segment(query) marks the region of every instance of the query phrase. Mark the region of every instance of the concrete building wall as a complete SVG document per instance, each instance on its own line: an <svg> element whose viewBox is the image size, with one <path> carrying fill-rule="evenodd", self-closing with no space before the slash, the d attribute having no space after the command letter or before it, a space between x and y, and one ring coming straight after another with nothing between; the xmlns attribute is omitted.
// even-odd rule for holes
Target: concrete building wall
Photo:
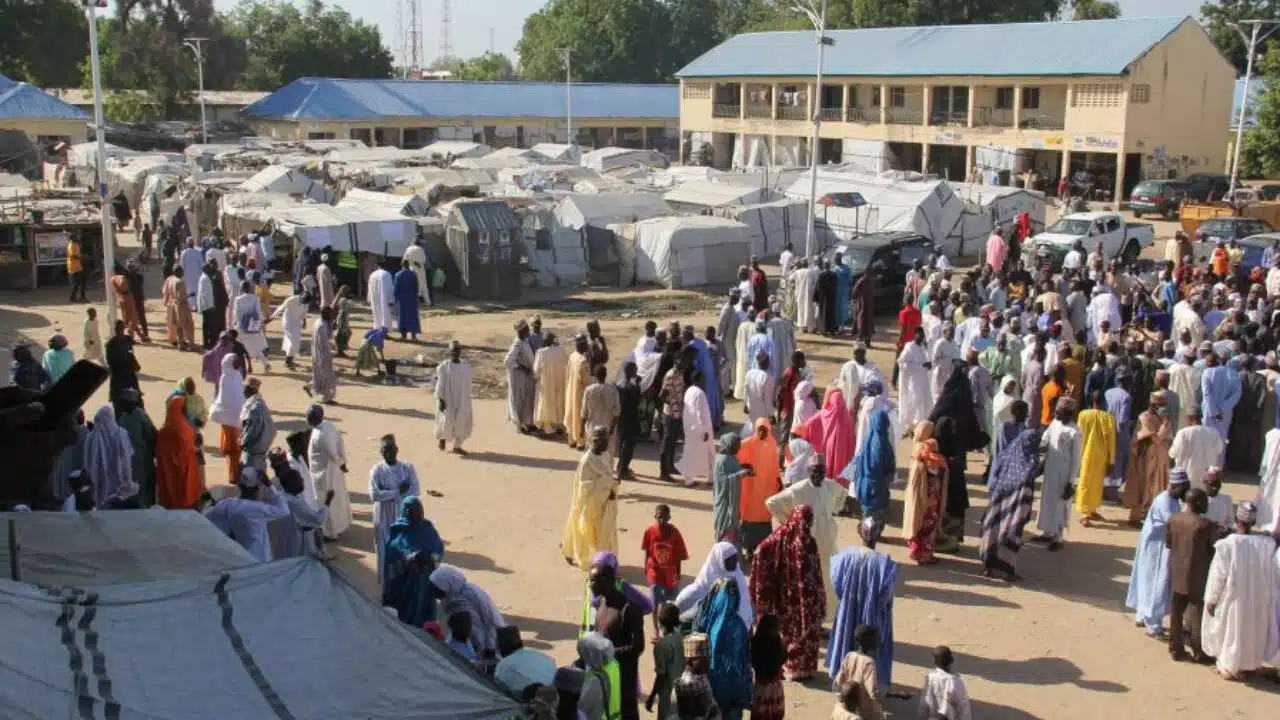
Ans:
<svg viewBox="0 0 1280 720"><path fill-rule="evenodd" d="M564 119L530 118L434 118L397 118L368 122L301 122L277 120L250 120L249 124L258 134L276 139L297 140L319 137L348 138L356 137L367 140L370 144L420 147L428 142L413 142L427 136L437 140L478 140L491 145L529 147L541 142L565 142L567 138ZM673 150L678 142L678 124L675 120L650 118L584 119L573 118L573 128L580 144L598 146L622 142L636 145L637 139L649 147L667 145Z"/></svg>
<svg viewBox="0 0 1280 720"><path fill-rule="evenodd" d="M45 119L23 120L0 119L0 130L15 130L22 131L34 141L42 137L67 137L72 143L85 142L88 138L88 122L81 120L61 120Z"/></svg>

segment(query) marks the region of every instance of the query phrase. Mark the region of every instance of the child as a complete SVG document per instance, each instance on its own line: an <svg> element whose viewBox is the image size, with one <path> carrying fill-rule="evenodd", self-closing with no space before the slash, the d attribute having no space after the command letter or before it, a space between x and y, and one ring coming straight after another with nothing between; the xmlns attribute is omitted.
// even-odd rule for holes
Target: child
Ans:
<svg viewBox="0 0 1280 720"><path fill-rule="evenodd" d="M361 369L377 371L378 375L382 374L380 363L385 362L385 357L382 352L389 330L385 328L375 328L365 333L363 342L357 352L354 365L355 369L355 376L359 378Z"/></svg>
<svg viewBox="0 0 1280 720"><path fill-rule="evenodd" d="M786 648L780 634L779 620L775 614L765 614L759 620L750 643L752 664L754 672L753 700L751 710L751 720L781 720L785 715L784 677L783 670L787 655Z"/></svg>
<svg viewBox="0 0 1280 720"><path fill-rule="evenodd" d="M351 292L348 286L343 285L337 290L336 310L334 336L338 357L345 357L349 344L351 335L350 320L350 296Z"/></svg>
<svg viewBox="0 0 1280 720"><path fill-rule="evenodd" d="M878 642L878 636L874 628L861 624L854 631L855 650L846 654L833 681L833 688L841 697L832 714L833 720L882 720L884 716L878 697L878 679L874 655Z"/></svg>
<svg viewBox="0 0 1280 720"><path fill-rule="evenodd" d="M953 658L951 650L946 646L938 646L933 653L935 668L926 677L922 691L919 709L919 716L931 720L971 720L970 704L964 684L959 675L952 672Z"/></svg>
<svg viewBox="0 0 1280 720"><path fill-rule="evenodd" d="M653 653L656 676L652 690L645 703L646 711L652 713L655 697L658 701L658 720L673 720L678 717L672 698L675 681L681 676L684 670L683 638L679 631L680 622L679 609L671 602L666 602L659 606L654 616L662 628L662 637L655 643Z"/></svg>
<svg viewBox="0 0 1280 720"><path fill-rule="evenodd" d="M451 610L448 615L449 634L446 642L447 646L465 660L474 665L477 661L477 654L470 640L472 629L472 618L469 610L464 605L455 608L451 605L447 610Z"/></svg>
<svg viewBox="0 0 1280 720"><path fill-rule="evenodd" d="M655 608L660 608L664 603L673 602L676 598L681 572L681 563L689 557L681 533L670 522L670 508L665 504L660 504L656 507L654 517L656 522L645 531L642 541L641 549L645 552L646 577L652 589L652 599ZM656 611L653 617L655 633L659 628L659 619Z"/></svg>
<svg viewBox="0 0 1280 720"><path fill-rule="evenodd" d="M97 362L105 365L104 347L100 338L100 333L95 308L86 308L86 317L82 327L82 340L83 358Z"/></svg>

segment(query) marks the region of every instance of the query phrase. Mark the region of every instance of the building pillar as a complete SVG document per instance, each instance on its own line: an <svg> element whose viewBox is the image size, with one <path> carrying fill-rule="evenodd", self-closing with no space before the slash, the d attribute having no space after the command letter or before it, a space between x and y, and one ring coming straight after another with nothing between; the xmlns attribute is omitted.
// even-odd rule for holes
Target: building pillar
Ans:
<svg viewBox="0 0 1280 720"><path fill-rule="evenodd" d="M1071 151L1064 148L1062 155L1062 160L1061 171L1059 177L1062 178L1066 178L1070 183Z"/></svg>
<svg viewBox="0 0 1280 720"><path fill-rule="evenodd" d="M1125 153L1122 151L1116 154L1116 166L1115 181L1113 191L1113 199L1114 207L1118 211L1122 202L1128 198L1124 193L1125 173Z"/></svg>
<svg viewBox="0 0 1280 720"><path fill-rule="evenodd" d="M974 145L966 144L966 158L965 165L966 181L978 180L980 183L980 179L971 177L974 173L975 157L975 150Z"/></svg>
<svg viewBox="0 0 1280 720"><path fill-rule="evenodd" d="M779 101L778 96L778 90L779 86L776 82L771 85L771 113L770 118L774 120L778 120L778 105Z"/></svg>
<svg viewBox="0 0 1280 720"><path fill-rule="evenodd" d="M932 86L928 85L923 85L922 110L922 125L927 126L930 124L930 118L932 107ZM927 157L927 144L926 151L925 157Z"/></svg>
<svg viewBox="0 0 1280 720"><path fill-rule="evenodd" d="M1020 84L1015 84L1014 89L1013 106L1012 111L1013 125L1014 129L1020 129L1021 125L1022 95L1024 87Z"/></svg>
<svg viewBox="0 0 1280 720"><path fill-rule="evenodd" d="M922 153L921 170L922 174L929 174L930 144L927 142L922 142Z"/></svg>
<svg viewBox="0 0 1280 720"><path fill-rule="evenodd" d="M746 119L746 109L748 96L747 95L747 87L746 83L739 83L739 105L740 119Z"/></svg>
<svg viewBox="0 0 1280 720"><path fill-rule="evenodd" d="M881 84L880 89L880 105L879 109L880 113L880 124L883 125L887 124L887 109L889 106L890 101L888 84Z"/></svg>
<svg viewBox="0 0 1280 720"><path fill-rule="evenodd" d="M967 127L971 128L975 127L976 105L976 98L977 84L969 84L967 115ZM968 172L968 166L965 171Z"/></svg>
<svg viewBox="0 0 1280 720"><path fill-rule="evenodd" d="M841 99L841 120L846 122L850 119L849 115L850 99L850 85L846 84L842 84Z"/></svg>

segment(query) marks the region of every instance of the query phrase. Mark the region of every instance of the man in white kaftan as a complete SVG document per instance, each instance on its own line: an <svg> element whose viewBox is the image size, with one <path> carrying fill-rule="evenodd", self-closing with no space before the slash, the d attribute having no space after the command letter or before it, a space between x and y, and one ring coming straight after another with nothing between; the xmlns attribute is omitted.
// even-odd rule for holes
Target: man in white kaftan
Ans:
<svg viewBox="0 0 1280 720"><path fill-rule="evenodd" d="M745 400L745 378L750 365L748 345L756 330L755 325L755 313L748 314L748 319L740 324L735 340L735 351L736 355L734 381L734 398L741 400ZM726 337L723 342L729 342Z"/></svg>
<svg viewBox="0 0 1280 720"><path fill-rule="evenodd" d="M1104 321L1109 322L1112 329L1121 328L1123 323L1120 313L1120 306L1119 299L1113 294L1109 292L1098 292L1095 288L1095 293L1086 310L1086 316L1090 334L1089 338L1091 342L1095 342L1102 332L1101 325Z"/></svg>
<svg viewBox="0 0 1280 720"><path fill-rule="evenodd" d="M472 399L472 366L461 359L462 345L456 340L450 342L450 358L438 366L435 392L436 404L436 420L435 435L440 451L444 450L448 441L452 441L454 454L466 455L463 445L473 432Z"/></svg>
<svg viewBox="0 0 1280 720"><path fill-rule="evenodd" d="M740 292L735 288L730 291L728 300L721 309L716 328L723 355L726 361L725 367L721 373L719 385L722 391L727 391L731 388L737 360L737 333L742 321L742 315L738 308L740 301ZM639 355L630 359L636 361ZM638 344L637 350L641 349Z"/></svg>
<svg viewBox="0 0 1280 720"><path fill-rule="evenodd" d="M1229 679L1240 679L1240 673L1254 671L1265 663L1280 661L1280 628L1277 624L1276 596L1280 575L1275 539L1269 535L1252 533L1256 518L1256 509L1252 503L1241 503L1236 512L1236 533L1216 542L1205 592L1205 607L1202 619L1202 645L1205 652L1216 659L1219 673Z"/></svg>
<svg viewBox="0 0 1280 720"><path fill-rule="evenodd" d="M784 523L794 508L803 505L809 505L813 512L813 521L811 532L817 546L822 566L822 577L827 596L827 619L832 618L838 606L831 580L830 559L838 551L838 529L835 514L842 509L848 496L848 490L835 481L825 479L825 467L822 461L811 463L808 481L794 483L784 488L781 492L766 499L765 506L778 524Z"/></svg>
<svg viewBox="0 0 1280 720"><path fill-rule="evenodd" d="M383 459L370 470L370 496L373 508L374 539L379 583L383 583L383 554L390 535L391 526L400 517L401 505L405 497L420 494L419 479L413 464L398 460L398 449L394 435L387 434L380 439L380 453Z"/></svg>
<svg viewBox="0 0 1280 720"><path fill-rule="evenodd" d="M424 248L415 241L405 251L402 259L409 264L417 279L418 295L423 307L431 307L430 296L428 289L426 270L427 258Z"/></svg>
<svg viewBox="0 0 1280 720"><path fill-rule="evenodd" d="M238 338L250 357L261 362L264 370L270 370L270 364L266 357L267 343L262 327L263 313L259 298L251 292L242 292L233 302L231 312L235 328L238 332Z"/></svg>
<svg viewBox="0 0 1280 720"><path fill-rule="evenodd" d="M188 303L193 312L197 309L196 305L197 283L193 280L201 277L204 260L200 250L195 247L194 240L188 239L185 248L179 256L179 263L184 271L184 277L191 279L187 282Z"/></svg>
<svg viewBox="0 0 1280 720"><path fill-rule="evenodd" d="M1217 459L1225 449L1225 444L1221 436L1214 430L1201 424L1201 412L1199 406L1192 406L1186 425L1177 432L1170 447L1170 454L1174 467L1186 472L1193 488L1204 489L1204 478L1209 469L1219 464Z"/></svg>
<svg viewBox="0 0 1280 720"><path fill-rule="evenodd" d="M930 352L932 392L934 399L938 396L944 384L951 374L954 362L960 359L959 348L958 344L954 342L954 326L949 322L943 324L942 336L932 345Z"/></svg>
<svg viewBox="0 0 1280 720"><path fill-rule="evenodd" d="M709 404L705 392L696 384L701 374L695 372L695 379L685 391L683 399L682 422L685 440L683 453L676 465L678 472L684 477L687 484L697 477L711 478L715 452L713 440L714 428Z"/></svg>
<svg viewBox="0 0 1280 720"><path fill-rule="evenodd" d="M903 428L913 429L921 422L927 420L934 403L927 365L929 360L925 345L925 330L919 327L915 330L913 340L905 345L897 360L900 373L899 381L900 417Z"/></svg>
<svg viewBox="0 0 1280 720"><path fill-rule="evenodd" d="M317 267L316 274L317 285L319 296L320 307L332 307L336 297L336 289L332 269L328 266L331 261L330 256L326 254L321 257L322 263Z"/></svg>
<svg viewBox="0 0 1280 720"><path fill-rule="evenodd" d="M796 327L810 333L815 332L817 325L817 307L813 300L817 279L821 271L815 262L810 261L809 266L799 268L792 274L796 306L797 310Z"/></svg>
<svg viewBox="0 0 1280 720"><path fill-rule="evenodd" d="M535 353L534 372L536 383L535 423L540 431L553 434L563 423L565 416L565 399L569 356L566 350L558 342L553 333L548 333L541 348Z"/></svg>
<svg viewBox="0 0 1280 720"><path fill-rule="evenodd" d="M294 359L300 354L302 333L305 323L307 308L300 295L292 293L276 310L270 319L275 320L281 320L283 337L282 348L286 358L286 365L292 368Z"/></svg>
<svg viewBox="0 0 1280 720"><path fill-rule="evenodd" d="M1080 474L1083 446L1083 436L1075 424L1074 400L1066 407L1060 402L1058 413L1041 437L1040 447L1045 451L1043 482L1037 522L1037 527L1051 543L1060 543L1067 527L1073 502L1072 495L1065 495L1067 488L1075 485Z"/></svg>
<svg viewBox="0 0 1280 720"><path fill-rule="evenodd" d="M373 318L372 324L374 328L390 329L394 315L395 301L394 297L393 276L385 269L380 267L369 276L368 283L367 301L370 307Z"/></svg>
<svg viewBox="0 0 1280 720"><path fill-rule="evenodd" d="M773 401L776 381L769 373L767 369L770 365L769 356L762 353L753 361L754 366L747 374L744 382L746 397L744 403L746 416L741 432L742 437L746 438L754 433L757 420L769 417L773 408Z"/></svg>
<svg viewBox="0 0 1280 720"><path fill-rule="evenodd" d="M1280 428L1274 428L1266 433L1263 457L1260 470L1260 486L1255 504L1258 512L1258 528L1265 532L1274 532L1280 522Z"/></svg>
<svg viewBox="0 0 1280 720"><path fill-rule="evenodd" d="M353 518L345 477L347 473L345 447L341 434L332 422L324 418L324 409L319 405L312 405L307 411L307 422L313 428L308 447L308 466L318 497L325 497L330 489L336 494L322 528L324 538L332 540L337 538L349 528Z"/></svg>
<svg viewBox="0 0 1280 720"><path fill-rule="evenodd" d="M1201 381L1201 371L1193 365L1194 359L1194 354L1189 356L1184 354L1180 360L1169 368L1169 388L1178 398L1178 410L1177 427L1181 428L1186 426L1188 416L1192 409L1200 407L1201 403L1200 393Z"/></svg>

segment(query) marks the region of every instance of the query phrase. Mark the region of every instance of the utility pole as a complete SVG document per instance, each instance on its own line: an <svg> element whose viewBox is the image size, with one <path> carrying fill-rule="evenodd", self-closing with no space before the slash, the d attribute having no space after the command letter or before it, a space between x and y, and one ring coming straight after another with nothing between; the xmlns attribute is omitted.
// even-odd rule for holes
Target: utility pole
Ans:
<svg viewBox="0 0 1280 720"><path fill-rule="evenodd" d="M450 0L442 0L442 11L440 35L439 62L442 64L451 59L453 54L451 40L451 13Z"/></svg>
<svg viewBox="0 0 1280 720"><path fill-rule="evenodd" d="M818 171L820 160L820 133L822 105L822 87L825 47L834 42L825 35L828 4L828 0L822 0L820 10L816 11L810 6L817 0L807 0L808 5L797 2L792 9L807 16L815 28L817 47L817 64L814 91L810 100L813 108L812 122L813 128L810 149L810 192L809 215L806 231L805 248L805 257L809 256L813 247L816 226L817 186Z"/></svg>
<svg viewBox="0 0 1280 720"><path fill-rule="evenodd" d="M567 142L570 147L576 146L574 139L572 127L572 94L571 90L572 86L571 75L571 56L572 50L569 48L559 48L558 52L562 57L565 63L566 75L565 87L566 95L566 118Z"/></svg>
<svg viewBox="0 0 1280 720"><path fill-rule="evenodd" d="M92 80L94 96L94 116L97 151L97 178L101 209L102 265L104 280L106 315L108 334L113 336L116 319L116 303L112 301L111 277L114 266L114 237L107 198L104 101L102 90L98 37L96 23L96 8L107 8L107 0L81 0L87 9L88 17Z"/></svg>
<svg viewBox="0 0 1280 720"><path fill-rule="evenodd" d="M202 142L207 144L208 140L206 120L206 106L204 94L203 75L203 60L202 43L207 41L207 38L197 37L192 37L184 39L184 45L194 53L198 66L199 88L201 115L201 126Z"/></svg>
<svg viewBox="0 0 1280 720"><path fill-rule="evenodd" d="M1258 44L1264 40L1280 26L1280 20L1243 20L1232 24L1244 41L1247 49L1247 60L1239 118L1237 120L1236 136L1234 145L1229 188L1228 193L1232 193L1238 185L1240 156L1245 122L1249 100L1249 92L1254 61ZM1262 34L1262 27L1270 24L1271 29ZM1244 31L1246 27L1250 28L1249 32Z"/></svg>

